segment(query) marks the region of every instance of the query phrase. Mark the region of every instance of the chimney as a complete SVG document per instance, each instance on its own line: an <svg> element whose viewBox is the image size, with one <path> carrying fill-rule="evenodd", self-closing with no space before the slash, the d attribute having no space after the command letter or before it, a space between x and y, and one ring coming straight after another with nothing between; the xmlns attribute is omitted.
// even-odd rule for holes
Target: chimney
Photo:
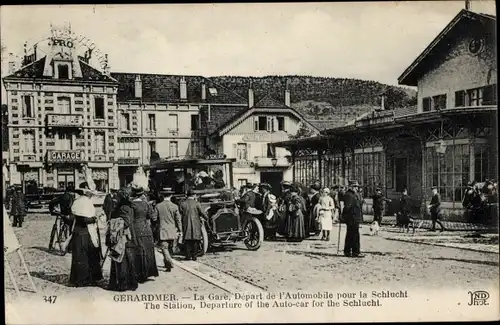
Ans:
<svg viewBox="0 0 500 325"><path fill-rule="evenodd" d="M182 76L180 80L180 100L183 101L187 101L187 90L186 81L184 76Z"/></svg>
<svg viewBox="0 0 500 325"><path fill-rule="evenodd" d="M285 105L289 107L290 107L290 89L289 91L288 81L286 81L285 92Z"/></svg>
<svg viewBox="0 0 500 325"><path fill-rule="evenodd" d="M9 55L8 70L9 74L13 74L14 73L16 68L14 58L13 53L9 53Z"/></svg>
<svg viewBox="0 0 500 325"><path fill-rule="evenodd" d="M248 107L251 108L254 106L254 95L252 81L251 79L250 82L248 92Z"/></svg>
<svg viewBox="0 0 500 325"><path fill-rule="evenodd" d="M204 101L206 100L206 85L204 81L201 85L201 100Z"/></svg>
<svg viewBox="0 0 500 325"><path fill-rule="evenodd" d="M135 92L135 98L142 98L142 83L140 75L137 75L135 79L135 84L134 88Z"/></svg>
<svg viewBox="0 0 500 325"><path fill-rule="evenodd" d="M471 1L467 0L465 2L465 10L469 10L468 11L470 10L470 2Z"/></svg>

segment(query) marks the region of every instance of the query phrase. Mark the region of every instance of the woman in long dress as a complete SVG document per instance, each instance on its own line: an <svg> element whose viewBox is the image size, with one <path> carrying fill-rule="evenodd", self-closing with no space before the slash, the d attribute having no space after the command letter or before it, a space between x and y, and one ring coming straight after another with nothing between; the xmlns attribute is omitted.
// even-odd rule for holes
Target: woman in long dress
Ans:
<svg viewBox="0 0 500 325"><path fill-rule="evenodd" d="M305 223L304 219L305 211L304 201L303 198L299 197L299 191L296 185L293 185L291 191L291 196L290 200L287 205L287 213L288 211L286 230L288 240L293 241L299 242L303 240L306 236L305 229Z"/></svg>
<svg viewBox="0 0 500 325"><path fill-rule="evenodd" d="M98 232L96 212L91 198L93 193L86 181L80 185L80 188L74 192L81 195L73 202L71 209L75 219L73 233L71 241L72 253L72 257L70 277L70 284L79 287L83 286L96 285L98 281L103 279L101 267L101 246Z"/></svg>
<svg viewBox="0 0 500 325"><path fill-rule="evenodd" d="M146 281L151 277L157 277L159 274L156 262L154 247L154 237L150 222L158 220L154 209L148 201L145 195L144 185L137 182L132 182L132 196L130 205L133 213L132 232L135 233L135 239L137 247L136 253L135 264L136 271L138 282L142 283Z"/></svg>
<svg viewBox="0 0 500 325"><path fill-rule="evenodd" d="M138 287L138 283L136 275L135 259L137 254L137 242L133 226L134 222L134 214L130 202L131 189L126 187L119 190L117 194L117 207L111 214L111 220L122 219L124 224L122 236L129 236L123 249L121 260L118 260L112 257L111 262L109 289L116 291L136 290Z"/></svg>
<svg viewBox="0 0 500 325"><path fill-rule="evenodd" d="M329 188L324 188L321 193L318 205L319 205L319 217L321 225L322 233L322 240L329 241L330 239L330 233L333 227L333 219L332 215L335 208L334 199L330 196L330 192Z"/></svg>

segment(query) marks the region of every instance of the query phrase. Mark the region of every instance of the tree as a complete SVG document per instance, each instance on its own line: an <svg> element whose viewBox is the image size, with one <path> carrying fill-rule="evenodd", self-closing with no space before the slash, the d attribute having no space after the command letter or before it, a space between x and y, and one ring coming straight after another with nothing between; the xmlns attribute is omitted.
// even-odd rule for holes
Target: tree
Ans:
<svg viewBox="0 0 500 325"><path fill-rule="evenodd" d="M300 139L314 136L315 134L316 136L316 132L303 123L302 123L299 129L295 135L291 135L290 134L289 139Z"/></svg>

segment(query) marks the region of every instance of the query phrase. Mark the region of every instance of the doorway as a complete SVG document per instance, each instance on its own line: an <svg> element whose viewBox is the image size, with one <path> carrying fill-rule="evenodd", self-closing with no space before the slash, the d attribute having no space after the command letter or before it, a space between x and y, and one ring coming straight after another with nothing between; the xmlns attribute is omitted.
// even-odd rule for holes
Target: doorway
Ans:
<svg viewBox="0 0 500 325"><path fill-rule="evenodd" d="M267 183L272 186L272 190L271 192L278 197L282 196L281 195L281 183L283 179L283 172L261 172L260 175L260 182L263 183Z"/></svg>
<svg viewBox="0 0 500 325"><path fill-rule="evenodd" d="M60 169L58 170L57 181L57 190L65 191L66 189L71 188L75 189L75 181L74 170L72 169Z"/></svg>

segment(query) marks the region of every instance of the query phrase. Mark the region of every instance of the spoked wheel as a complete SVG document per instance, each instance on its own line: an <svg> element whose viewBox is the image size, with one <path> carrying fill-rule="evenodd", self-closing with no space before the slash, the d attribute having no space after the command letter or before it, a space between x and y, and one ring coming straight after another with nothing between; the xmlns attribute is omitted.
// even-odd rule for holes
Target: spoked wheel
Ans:
<svg viewBox="0 0 500 325"><path fill-rule="evenodd" d="M202 240L201 240L199 245L198 256L202 256L207 252L209 244L208 234L205 226L203 225L202 224L201 230L202 236Z"/></svg>
<svg viewBox="0 0 500 325"><path fill-rule="evenodd" d="M264 232L263 227L260 221L255 217L250 218L245 224L244 229L248 234L247 238L245 238L244 242L247 248L254 251L259 249L264 239Z"/></svg>

